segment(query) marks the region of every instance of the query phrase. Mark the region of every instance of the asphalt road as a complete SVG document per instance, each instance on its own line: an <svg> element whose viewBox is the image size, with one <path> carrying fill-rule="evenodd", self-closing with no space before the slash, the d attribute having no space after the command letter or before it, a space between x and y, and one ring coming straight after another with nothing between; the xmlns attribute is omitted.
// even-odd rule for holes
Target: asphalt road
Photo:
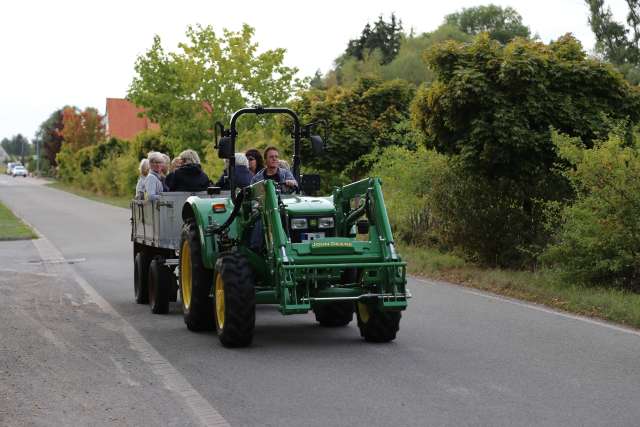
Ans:
<svg viewBox="0 0 640 427"><path fill-rule="evenodd" d="M169 316L152 315L148 307L134 304L133 295L129 212L39 185L36 180L0 176L0 200L37 228L66 259L77 261L68 268L103 300L102 310L112 309L125 326L113 326L111 332L122 335L101 351L113 353L121 365L138 368L145 377L145 399L155 399L146 410L157 410L162 424L174 424L177 416L185 424L198 424L198 405L189 405L189 396L198 395L205 399L204 410L211 409L233 426L366 426L640 426L640 333L447 284L410 279L409 287L414 296L402 319L398 337L393 343L378 345L362 342L355 324L338 330L317 327L312 315L283 317L271 306L258 306L254 344L251 348L231 350L222 347L213 333L191 333L184 326L179 307L173 304ZM188 382L182 391L167 391L166 380L169 371ZM154 369L148 353L153 350L167 363L163 369ZM84 380L104 381L103 377L84 367ZM123 395L136 393L141 381L135 381ZM123 406L117 406L112 411L117 418Z"/></svg>

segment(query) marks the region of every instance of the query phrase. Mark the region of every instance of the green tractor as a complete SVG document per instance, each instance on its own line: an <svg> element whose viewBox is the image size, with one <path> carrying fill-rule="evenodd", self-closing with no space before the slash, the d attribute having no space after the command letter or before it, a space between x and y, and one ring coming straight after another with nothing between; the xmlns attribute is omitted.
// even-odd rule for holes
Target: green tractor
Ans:
<svg viewBox="0 0 640 427"><path fill-rule="evenodd" d="M395 339L401 316L410 295L406 287L406 265L396 251L379 178L369 178L335 189L329 197L307 196L319 190L319 177L315 175L300 176L300 145L303 138L309 139L316 154L323 150L323 141L319 136L310 134L311 125L301 127L298 116L289 108L243 108L232 115L229 130L218 123L216 129L222 136L217 143L219 158L227 159L230 190L227 196L216 188L210 188L213 197L189 196L182 209L183 227L179 252L179 283L185 323L190 330L216 330L222 344L227 347L250 346L254 332L256 304L275 304L283 315L302 314L312 310L321 326L336 327L349 325L355 312L361 336L369 342L387 342ZM236 122L244 114L286 114L292 119L294 148L292 173L301 187L290 194L277 183L268 179L240 189L234 183Z"/></svg>

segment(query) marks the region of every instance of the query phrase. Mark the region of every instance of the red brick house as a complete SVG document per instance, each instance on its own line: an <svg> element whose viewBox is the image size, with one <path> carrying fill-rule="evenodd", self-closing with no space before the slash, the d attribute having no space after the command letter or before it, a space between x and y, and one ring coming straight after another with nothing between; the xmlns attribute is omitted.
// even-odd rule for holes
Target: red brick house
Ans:
<svg viewBox="0 0 640 427"><path fill-rule="evenodd" d="M114 137L126 140L131 140L139 133L145 130L150 129L155 130L159 129L159 125L151 121L145 116L140 117L139 114L145 110L136 106L126 99L112 98L107 98L106 103L105 121L106 137Z"/></svg>

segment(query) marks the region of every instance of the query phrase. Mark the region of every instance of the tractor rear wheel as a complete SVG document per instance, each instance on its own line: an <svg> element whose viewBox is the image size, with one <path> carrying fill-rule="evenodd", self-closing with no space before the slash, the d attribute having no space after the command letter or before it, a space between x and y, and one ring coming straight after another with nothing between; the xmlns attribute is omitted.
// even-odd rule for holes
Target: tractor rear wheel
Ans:
<svg viewBox="0 0 640 427"><path fill-rule="evenodd" d="M180 266L179 279L184 320L189 330L196 331L212 330L214 326L213 311L213 302L209 295L213 276L212 271L204 267L202 260L200 241L197 225L193 219L190 219L184 224L181 237Z"/></svg>
<svg viewBox="0 0 640 427"><path fill-rule="evenodd" d="M356 310L359 330L361 335L366 341L379 343L392 341L396 338L396 334L399 329L399 325L401 317L400 311L383 311L375 304L371 304L359 301L356 305Z"/></svg>
<svg viewBox="0 0 640 427"><path fill-rule="evenodd" d="M141 304L148 304L148 293L147 286L148 282L149 260L148 256L143 249L142 251L137 252L134 258L134 294L136 303Z"/></svg>
<svg viewBox="0 0 640 427"><path fill-rule="evenodd" d="M155 258L150 262L148 288L149 294L149 301L152 313L157 314L167 314L169 310L169 297L170 287L173 285L171 279L172 272L169 268L165 266L161 259Z"/></svg>
<svg viewBox="0 0 640 427"><path fill-rule="evenodd" d="M254 278L250 266L246 257L238 253L233 252L222 255L217 263L215 277L215 308L216 330L221 343L226 347L244 347L250 345L252 341L255 323L255 299Z"/></svg>
<svg viewBox="0 0 640 427"><path fill-rule="evenodd" d="M338 302L319 304L315 305L313 309L316 319L322 327L339 327L348 325L353 320L354 304L350 301L338 301Z"/></svg>

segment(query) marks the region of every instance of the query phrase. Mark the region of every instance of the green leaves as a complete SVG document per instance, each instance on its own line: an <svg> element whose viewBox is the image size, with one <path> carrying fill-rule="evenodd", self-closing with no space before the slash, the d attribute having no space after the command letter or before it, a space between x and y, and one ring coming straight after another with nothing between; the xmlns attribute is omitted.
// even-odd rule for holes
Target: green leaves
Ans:
<svg viewBox="0 0 640 427"><path fill-rule="evenodd" d="M555 133L554 138L560 157L574 166L565 172L577 195L577 201L561 210L560 227L555 237L556 241L546 252L543 259L550 264L562 267L566 274L581 282L621 285L640 290L640 191L640 145L636 136L630 146L618 130L611 134L606 141L597 141L593 149L587 149L577 140Z"/></svg>
<svg viewBox="0 0 640 427"><path fill-rule="evenodd" d="M254 29L245 24L239 32L224 29L220 37L211 26L189 26L186 31L186 41L179 44L179 52L166 53L162 47L159 36L155 36L151 49L136 60L135 68L136 74L130 86L128 96L134 103L145 108L148 116L159 123L163 133L173 144L173 152L178 152L185 148L194 148L202 153L207 140L213 140L210 131L215 120L226 122L234 111L247 106L258 104L268 106L282 105L298 90L306 86L306 81L295 78L298 69L283 65L285 49L267 50L258 54L258 44L253 41ZM245 121L243 126L251 126L252 121Z"/></svg>

